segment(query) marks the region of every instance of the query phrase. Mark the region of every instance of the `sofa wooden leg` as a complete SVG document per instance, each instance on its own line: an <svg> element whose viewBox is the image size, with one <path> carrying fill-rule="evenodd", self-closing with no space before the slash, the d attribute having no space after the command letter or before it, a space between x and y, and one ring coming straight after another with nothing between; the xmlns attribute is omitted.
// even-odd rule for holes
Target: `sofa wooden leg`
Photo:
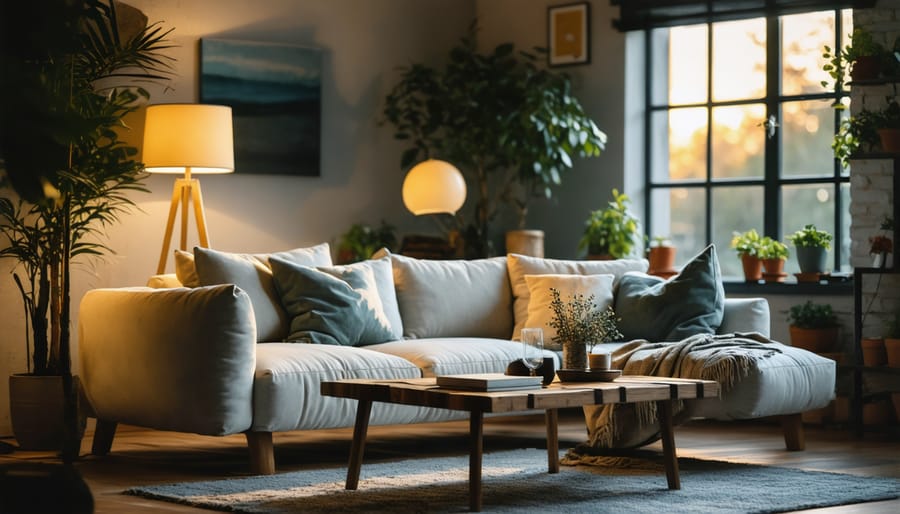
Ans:
<svg viewBox="0 0 900 514"><path fill-rule="evenodd" d="M265 432L247 431L245 434L248 444L250 456L250 473L257 475L271 475L275 473L274 452L273 441L271 432Z"/></svg>
<svg viewBox="0 0 900 514"><path fill-rule="evenodd" d="M787 450L796 451L801 451L805 449L805 436L800 412L795 414L781 415L781 422L784 435L785 443Z"/></svg>
<svg viewBox="0 0 900 514"><path fill-rule="evenodd" d="M92 443L92 447L91 454L99 456L104 456L110 451L117 427L117 422L97 419Z"/></svg>

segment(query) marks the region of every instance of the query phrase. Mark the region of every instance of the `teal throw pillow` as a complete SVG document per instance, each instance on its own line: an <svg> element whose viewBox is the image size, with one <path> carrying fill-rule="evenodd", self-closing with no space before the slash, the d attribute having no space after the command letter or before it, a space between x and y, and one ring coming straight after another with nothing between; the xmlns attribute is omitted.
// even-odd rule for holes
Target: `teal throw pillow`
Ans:
<svg viewBox="0 0 900 514"><path fill-rule="evenodd" d="M619 282L615 297L615 311L620 318L619 329L627 339L646 339L652 341L677 341L699 333L715 334L722 322L725 296L719 265L714 245L710 245L685 265L679 274L667 280L657 277L635 272L626 273Z"/></svg>
<svg viewBox="0 0 900 514"><path fill-rule="evenodd" d="M291 319L288 340L320 344L355 346L385 342L397 339L378 292L374 269L370 266L344 266L318 269L289 262L273 256L269 258L275 285L287 314Z"/></svg>

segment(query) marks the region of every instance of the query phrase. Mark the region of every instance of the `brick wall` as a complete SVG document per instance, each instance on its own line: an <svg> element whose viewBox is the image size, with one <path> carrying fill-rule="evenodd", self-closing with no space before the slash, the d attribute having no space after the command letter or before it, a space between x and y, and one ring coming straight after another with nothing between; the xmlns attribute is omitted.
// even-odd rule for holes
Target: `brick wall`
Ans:
<svg viewBox="0 0 900 514"><path fill-rule="evenodd" d="M883 219L893 214L893 161L888 159L852 160L850 185L851 243L850 264L855 267L867 267L873 265L873 258L869 253L870 237L885 234L879 227ZM863 312L867 312L863 336L883 336L883 325L900 307L900 275L866 276L863 282ZM882 45L891 47L900 33L900 0L879 0L874 8L853 10L854 27L866 27ZM881 109L890 99L897 97L900 88L897 83L877 86L853 86L851 94L850 113L854 114L865 108L869 110Z"/></svg>

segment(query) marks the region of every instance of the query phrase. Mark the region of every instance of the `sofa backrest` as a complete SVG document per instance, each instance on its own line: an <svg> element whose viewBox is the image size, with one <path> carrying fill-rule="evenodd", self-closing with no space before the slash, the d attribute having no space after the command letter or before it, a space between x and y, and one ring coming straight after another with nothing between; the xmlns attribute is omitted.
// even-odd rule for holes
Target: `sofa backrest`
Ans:
<svg viewBox="0 0 900 514"><path fill-rule="evenodd" d="M392 254L386 250L381 250L372 257L391 256L397 300L406 338L465 337L509 338L513 326L512 299L507 270L506 257L470 260L432 260L418 259Z"/></svg>

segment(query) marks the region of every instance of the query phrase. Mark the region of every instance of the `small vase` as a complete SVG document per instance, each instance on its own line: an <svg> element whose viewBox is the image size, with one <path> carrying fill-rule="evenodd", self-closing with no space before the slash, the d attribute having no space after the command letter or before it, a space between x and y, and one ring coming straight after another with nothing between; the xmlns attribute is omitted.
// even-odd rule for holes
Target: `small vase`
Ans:
<svg viewBox="0 0 900 514"><path fill-rule="evenodd" d="M568 369L585 370L588 366L588 362L586 345L567 341L563 345L563 368Z"/></svg>

